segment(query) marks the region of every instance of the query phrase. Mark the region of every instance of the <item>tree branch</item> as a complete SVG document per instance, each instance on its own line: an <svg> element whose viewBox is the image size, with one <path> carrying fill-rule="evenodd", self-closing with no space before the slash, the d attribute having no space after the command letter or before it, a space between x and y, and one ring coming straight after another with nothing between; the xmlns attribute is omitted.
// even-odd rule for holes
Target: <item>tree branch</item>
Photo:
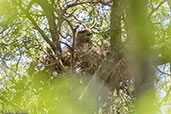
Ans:
<svg viewBox="0 0 171 114"><path fill-rule="evenodd" d="M74 7L78 5L89 4L87 3L95 4L100 3L104 5L107 5L112 6L109 4L113 2L112 1L104 2L106 1L97 0L99 1L94 0L96 1L91 1L81 2L77 2L77 0L71 4L67 5L65 9L64 8L64 12L66 12L66 10L72 7Z"/></svg>
<svg viewBox="0 0 171 114"><path fill-rule="evenodd" d="M54 52L56 51L56 48L52 41L47 37L49 36L46 36L46 35L43 31L37 24L34 19L30 16L30 13L21 6L22 5L18 3L14 0L12 1L17 4L26 16L31 22L34 26L35 28L41 35L44 39L50 46L50 48L51 46Z"/></svg>
<svg viewBox="0 0 171 114"><path fill-rule="evenodd" d="M115 0L113 3L113 5L111 11L111 29L110 34L111 32L110 37L111 37L110 39L111 47L111 51L117 54L121 53L119 52L122 45L121 36L121 14L120 3L119 1L121 0Z"/></svg>
<svg viewBox="0 0 171 114"><path fill-rule="evenodd" d="M45 13L48 20L50 30L51 36L57 50L56 49L55 52L57 54L59 53L57 52L58 50L61 54L61 49L59 39L59 30L56 30L59 29L62 22L61 18L60 20L59 18L58 23L59 27L57 29L56 21L55 23L56 19L55 21L56 18L54 14L53 9L50 5L47 0L35 0L36 4L37 3L41 6Z"/></svg>
<svg viewBox="0 0 171 114"><path fill-rule="evenodd" d="M28 5L26 10L29 11L32 6L34 2L34 0L31 0Z"/></svg>
<svg viewBox="0 0 171 114"><path fill-rule="evenodd" d="M167 1L168 0L164 0L161 2L160 3L157 7L152 10L148 16L148 17L152 17L151 16L155 11L159 9L161 5Z"/></svg>

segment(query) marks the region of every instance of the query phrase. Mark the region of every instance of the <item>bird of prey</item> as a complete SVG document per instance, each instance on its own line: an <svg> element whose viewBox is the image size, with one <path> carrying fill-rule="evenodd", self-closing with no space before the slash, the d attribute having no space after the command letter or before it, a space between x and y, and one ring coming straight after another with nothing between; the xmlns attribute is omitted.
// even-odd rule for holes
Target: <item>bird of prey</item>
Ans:
<svg viewBox="0 0 171 114"><path fill-rule="evenodd" d="M100 61L101 63L101 58L99 54L93 49L93 44L90 38L90 37L92 34L92 32L88 29L84 29L86 30L82 30L77 33L77 36L75 42L75 62L76 62L75 66L76 72L77 70L79 74L81 72L92 75L95 71L99 65Z"/></svg>

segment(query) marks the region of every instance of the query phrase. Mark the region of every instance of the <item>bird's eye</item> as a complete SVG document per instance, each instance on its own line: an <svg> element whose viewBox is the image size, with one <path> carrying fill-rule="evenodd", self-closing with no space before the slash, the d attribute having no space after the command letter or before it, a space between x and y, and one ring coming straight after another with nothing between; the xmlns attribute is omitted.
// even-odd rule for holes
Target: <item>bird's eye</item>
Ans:
<svg viewBox="0 0 171 114"><path fill-rule="evenodd" d="M93 33L89 33L87 35L89 36Z"/></svg>
<svg viewBox="0 0 171 114"><path fill-rule="evenodd" d="M85 33L87 31L80 31L80 33Z"/></svg>
<svg viewBox="0 0 171 114"><path fill-rule="evenodd" d="M90 39L87 39L86 42L90 42Z"/></svg>

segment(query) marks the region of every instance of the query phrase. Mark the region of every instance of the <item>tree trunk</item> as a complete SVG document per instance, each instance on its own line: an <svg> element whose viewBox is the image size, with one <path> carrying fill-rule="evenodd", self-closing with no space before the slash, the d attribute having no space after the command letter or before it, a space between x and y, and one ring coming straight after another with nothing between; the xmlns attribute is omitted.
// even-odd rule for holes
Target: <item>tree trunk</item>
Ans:
<svg viewBox="0 0 171 114"><path fill-rule="evenodd" d="M131 54L130 56L132 64L134 69L135 79L135 85L136 105L136 110L138 114L145 113L150 114L152 113L154 96L153 93L154 89L153 91L154 82L153 84L154 76L154 69L155 61L152 61L153 58L152 53L153 40L152 29L151 30L152 27L150 21L145 12L145 1L143 0L134 0L130 2L130 9L129 13L130 17L129 20L131 27L130 29L129 27L129 38L131 47L130 50L131 50L129 54Z"/></svg>

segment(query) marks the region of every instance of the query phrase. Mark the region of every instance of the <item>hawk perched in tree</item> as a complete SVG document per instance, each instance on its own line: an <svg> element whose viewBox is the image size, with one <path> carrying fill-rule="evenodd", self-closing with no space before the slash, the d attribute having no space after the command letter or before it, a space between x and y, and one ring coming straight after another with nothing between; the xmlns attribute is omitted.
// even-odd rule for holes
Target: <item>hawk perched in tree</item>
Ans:
<svg viewBox="0 0 171 114"><path fill-rule="evenodd" d="M90 37L92 34L90 30L89 29L85 29L78 32L75 40L74 59L73 66L77 73L83 73L93 75L96 70L98 67L102 59L102 58L99 53L98 54L96 48L94 48L93 44L90 38ZM50 74L54 74L52 73L50 73L55 71L59 73L62 72L63 69L70 68L71 66L72 61L71 58L72 55L71 54L68 50L63 52L62 55L63 56L58 57L58 56L53 54L49 48L47 48L47 54L48 54L42 62L42 64L46 65L46 68Z"/></svg>
<svg viewBox="0 0 171 114"><path fill-rule="evenodd" d="M75 63L76 61L75 67L76 71L80 73L80 72L93 75L95 71L98 67L100 62L101 62L101 58L99 53L97 53L97 50L93 48L93 45L91 41L90 37L92 34L90 30L88 29L84 29L86 30L79 31L76 38L75 45Z"/></svg>

